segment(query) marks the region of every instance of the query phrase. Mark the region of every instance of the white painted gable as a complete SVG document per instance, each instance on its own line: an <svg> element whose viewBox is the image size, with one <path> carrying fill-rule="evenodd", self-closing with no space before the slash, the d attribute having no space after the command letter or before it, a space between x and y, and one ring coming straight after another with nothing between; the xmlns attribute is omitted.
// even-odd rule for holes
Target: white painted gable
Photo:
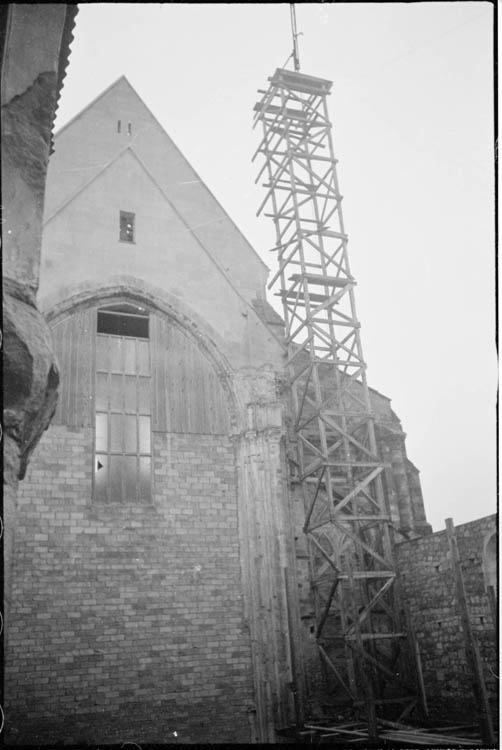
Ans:
<svg viewBox="0 0 502 750"><path fill-rule="evenodd" d="M61 130L55 137L55 151L51 159L47 184L39 293L39 302L45 310L71 297L75 290L95 289L114 284L118 277L136 280L167 295L208 325L219 337L230 361L237 365L276 363L282 361L282 347L258 314L252 302L265 297L266 267L126 80L122 77ZM119 220L121 210L135 215L134 243L120 241Z"/></svg>
<svg viewBox="0 0 502 750"><path fill-rule="evenodd" d="M232 283L248 301L263 296L268 269L187 161L134 90L125 77L121 77L55 135L55 151L50 161L45 208L45 222L50 223L59 211L115 159L126 147L131 149L162 190L182 219L218 265L232 278Z"/></svg>

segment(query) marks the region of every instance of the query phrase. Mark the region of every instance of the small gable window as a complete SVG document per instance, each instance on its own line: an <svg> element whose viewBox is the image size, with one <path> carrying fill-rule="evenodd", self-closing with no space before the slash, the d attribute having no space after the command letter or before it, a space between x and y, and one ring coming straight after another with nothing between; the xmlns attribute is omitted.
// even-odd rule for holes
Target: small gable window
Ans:
<svg viewBox="0 0 502 750"><path fill-rule="evenodd" d="M128 212L120 211L120 233L119 237L120 241L133 243L135 240L134 238L135 234L134 230L135 224L135 214Z"/></svg>

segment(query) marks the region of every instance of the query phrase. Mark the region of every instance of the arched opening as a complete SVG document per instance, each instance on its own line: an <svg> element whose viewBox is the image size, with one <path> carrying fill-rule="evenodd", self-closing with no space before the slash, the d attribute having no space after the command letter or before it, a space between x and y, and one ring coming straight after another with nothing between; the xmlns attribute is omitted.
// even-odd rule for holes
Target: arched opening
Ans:
<svg viewBox="0 0 502 750"><path fill-rule="evenodd" d="M215 386L212 391L223 390L225 422L229 421L232 433L241 422L241 404L235 391L232 371L224 351L224 340L220 338L217 332L179 300L160 290L130 277L119 276L116 283L97 288L91 285L83 290L81 286L72 290L68 287L64 299L54 298L47 299L40 304L53 331L57 327L66 328L70 316L79 329L77 339L68 332L56 337L60 339L57 352L60 362L64 359L61 340L73 341L75 347L79 346L76 340L82 341L81 332L96 331L96 310L104 308L122 308L131 307L149 314L149 335L153 350L159 337L165 335L167 326L173 333L175 339L185 341L187 349L196 349L198 353L194 360L204 363L204 371L209 367L210 380ZM74 377L81 379L82 370L73 373ZM205 400L210 395L200 393ZM224 425L224 432L228 432L228 424ZM91 360L94 352L89 352ZM223 431L219 426L217 432ZM216 408L221 413L223 409Z"/></svg>

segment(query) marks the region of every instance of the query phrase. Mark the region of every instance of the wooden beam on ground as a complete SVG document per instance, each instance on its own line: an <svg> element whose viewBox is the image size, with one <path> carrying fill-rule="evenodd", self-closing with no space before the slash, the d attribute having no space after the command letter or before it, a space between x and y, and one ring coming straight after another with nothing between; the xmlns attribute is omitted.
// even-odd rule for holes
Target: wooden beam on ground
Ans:
<svg viewBox="0 0 502 750"><path fill-rule="evenodd" d="M389 730L380 733L380 739L389 740L399 743L401 747L407 747L417 745L422 745L429 748L438 747L482 747L482 741L472 738L436 734L420 731Z"/></svg>
<svg viewBox="0 0 502 750"><path fill-rule="evenodd" d="M366 730L362 729L355 730L355 729L350 730L341 728L333 727L323 727L318 725L314 725L306 724L305 728L325 733L323 736L334 736L338 734L341 735L354 737L355 736L363 738L368 739L368 733Z"/></svg>

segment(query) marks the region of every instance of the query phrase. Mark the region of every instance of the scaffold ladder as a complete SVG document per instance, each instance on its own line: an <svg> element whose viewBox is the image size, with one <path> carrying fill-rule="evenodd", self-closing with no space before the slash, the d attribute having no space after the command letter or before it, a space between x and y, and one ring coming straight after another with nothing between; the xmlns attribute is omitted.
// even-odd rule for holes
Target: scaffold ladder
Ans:
<svg viewBox="0 0 502 750"><path fill-rule="evenodd" d="M255 107L255 126L260 123L264 133L254 157L263 159L256 181L262 181L267 192L257 213L274 219L278 268L270 283L282 300L286 331L287 365L294 416L293 439L297 447L293 472L302 489L305 512L304 530L308 540L311 576L315 596L316 634L319 653L329 675L334 700L368 708L369 723L376 725L375 714L408 715L417 700L404 675L410 674L403 643L406 636L399 604L393 555L392 525L383 485L384 464L379 455L354 297L355 280L350 270L345 230L327 104L332 82L285 69L277 69Z"/></svg>

